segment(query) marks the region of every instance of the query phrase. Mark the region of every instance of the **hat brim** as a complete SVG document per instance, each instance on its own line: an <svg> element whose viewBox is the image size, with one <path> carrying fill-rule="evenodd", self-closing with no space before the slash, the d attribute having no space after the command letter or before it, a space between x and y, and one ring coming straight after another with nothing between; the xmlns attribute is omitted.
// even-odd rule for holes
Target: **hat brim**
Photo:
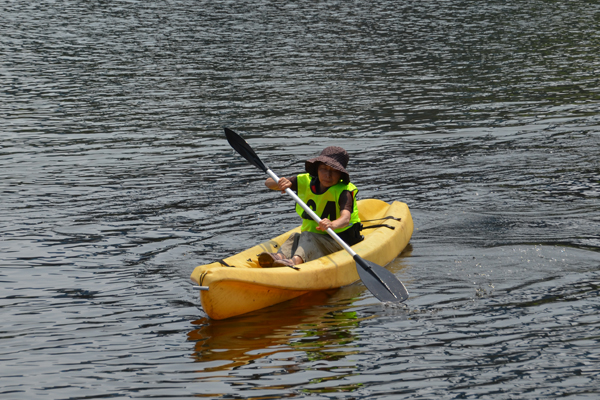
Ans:
<svg viewBox="0 0 600 400"><path fill-rule="evenodd" d="M305 161L305 169L309 174L313 176L318 177L318 166L320 162L338 171L342 174L341 178L344 182L349 183L350 179L349 175L346 169L338 162L336 160L326 156L318 156L318 157Z"/></svg>

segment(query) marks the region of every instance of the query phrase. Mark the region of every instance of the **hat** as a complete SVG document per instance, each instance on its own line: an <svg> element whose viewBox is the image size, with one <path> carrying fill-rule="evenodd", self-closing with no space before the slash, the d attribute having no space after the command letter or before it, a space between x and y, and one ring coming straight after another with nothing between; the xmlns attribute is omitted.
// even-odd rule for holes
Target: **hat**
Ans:
<svg viewBox="0 0 600 400"><path fill-rule="evenodd" d="M314 176L318 176L318 166L320 162L342 173L342 178L346 183L350 183L349 173L345 170L349 160L349 155L343 148L335 146L331 146L324 149L318 157L310 159L305 162L305 168L308 173Z"/></svg>

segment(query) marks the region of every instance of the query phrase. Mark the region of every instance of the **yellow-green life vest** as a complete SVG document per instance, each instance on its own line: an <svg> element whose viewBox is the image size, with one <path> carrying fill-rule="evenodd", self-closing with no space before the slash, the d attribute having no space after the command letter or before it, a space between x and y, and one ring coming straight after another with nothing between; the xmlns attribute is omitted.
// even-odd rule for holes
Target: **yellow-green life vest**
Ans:
<svg viewBox="0 0 600 400"><path fill-rule="evenodd" d="M348 229L360 221L356 200L356 195L358 190L354 184L350 183L340 182L330 187L322 194L315 194L310 187L312 177L308 173L297 175L298 195L321 219L327 218L332 221L337 220L340 216L339 197L344 190L350 191L353 197L353 209L348 226L335 230L336 234L342 232ZM318 225L297 203L296 211L303 219L301 231L307 231L324 234L328 234L326 232L317 230Z"/></svg>

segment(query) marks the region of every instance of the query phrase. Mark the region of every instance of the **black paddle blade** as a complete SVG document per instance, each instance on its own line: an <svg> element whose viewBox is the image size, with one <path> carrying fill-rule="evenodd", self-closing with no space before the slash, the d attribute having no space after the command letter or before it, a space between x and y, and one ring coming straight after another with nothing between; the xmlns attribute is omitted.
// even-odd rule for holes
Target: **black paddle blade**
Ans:
<svg viewBox="0 0 600 400"><path fill-rule="evenodd" d="M244 139L240 137L237 133L225 127L224 130L228 141L232 148L235 150L248 161L255 166L265 172L267 171L267 168L253 150Z"/></svg>
<svg viewBox="0 0 600 400"><path fill-rule="evenodd" d="M405 301L409 296L408 292L404 285L396 277L396 276L386 269L370 261L362 259L359 255L355 255L354 260L356 261L358 274L364 284L379 301L398 303Z"/></svg>

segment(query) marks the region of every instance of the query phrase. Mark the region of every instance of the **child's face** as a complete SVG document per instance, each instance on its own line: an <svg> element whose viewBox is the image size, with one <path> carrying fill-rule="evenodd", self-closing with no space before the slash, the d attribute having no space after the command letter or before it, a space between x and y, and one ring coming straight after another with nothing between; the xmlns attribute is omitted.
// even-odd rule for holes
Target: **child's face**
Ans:
<svg viewBox="0 0 600 400"><path fill-rule="evenodd" d="M322 163L318 167L318 175L320 183L325 187L330 187L336 184L340 181L341 177L341 172Z"/></svg>

